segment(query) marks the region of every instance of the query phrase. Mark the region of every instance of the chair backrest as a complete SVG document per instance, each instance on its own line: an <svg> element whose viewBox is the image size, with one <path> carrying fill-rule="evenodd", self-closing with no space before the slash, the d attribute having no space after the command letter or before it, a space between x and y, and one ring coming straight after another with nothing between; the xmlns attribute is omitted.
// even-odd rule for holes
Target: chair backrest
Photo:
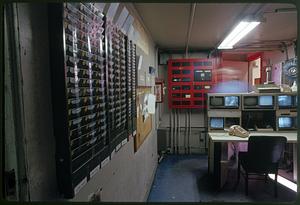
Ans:
<svg viewBox="0 0 300 205"><path fill-rule="evenodd" d="M253 160L258 167L265 167L271 164L278 164L283 152L287 141L286 137L278 136L251 136L249 137L248 146L248 154L250 159Z"/></svg>

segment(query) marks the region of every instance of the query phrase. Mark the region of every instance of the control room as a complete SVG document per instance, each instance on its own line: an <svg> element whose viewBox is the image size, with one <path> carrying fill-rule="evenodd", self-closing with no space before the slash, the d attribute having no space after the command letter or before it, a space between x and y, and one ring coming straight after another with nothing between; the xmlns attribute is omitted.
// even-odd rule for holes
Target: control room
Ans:
<svg viewBox="0 0 300 205"><path fill-rule="evenodd" d="M283 3L234 3L227 1L223 3L180 2L174 3L102 2L77 1L56 3L5 3L3 7L3 31L0 35L4 39L2 61L5 67L1 75L1 120L0 131L4 136L1 140L1 198L8 201L34 202L39 201L82 202L182 202L295 203L299 199L297 186L298 169L298 92L299 76L297 58L300 49L297 39L299 20L297 9L300 5L287 1Z"/></svg>

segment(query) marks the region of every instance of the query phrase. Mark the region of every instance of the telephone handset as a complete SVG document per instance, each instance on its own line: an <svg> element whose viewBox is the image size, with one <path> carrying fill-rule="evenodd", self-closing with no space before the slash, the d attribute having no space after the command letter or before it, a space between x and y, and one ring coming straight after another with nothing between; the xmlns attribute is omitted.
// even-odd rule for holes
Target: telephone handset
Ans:
<svg viewBox="0 0 300 205"><path fill-rule="evenodd" d="M249 137L249 132L242 128L241 126L237 125L233 125L229 128L228 133L230 135L232 135L245 138L248 137Z"/></svg>

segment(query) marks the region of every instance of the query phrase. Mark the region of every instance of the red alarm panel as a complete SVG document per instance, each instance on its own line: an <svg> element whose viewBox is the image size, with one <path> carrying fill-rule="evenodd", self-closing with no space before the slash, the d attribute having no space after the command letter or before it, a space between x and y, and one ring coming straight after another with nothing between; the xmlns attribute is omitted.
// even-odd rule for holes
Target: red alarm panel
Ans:
<svg viewBox="0 0 300 205"><path fill-rule="evenodd" d="M198 108L203 109L207 107L206 102L207 94L211 89L215 82L214 67L214 59L170 59L168 62L168 78L169 108Z"/></svg>

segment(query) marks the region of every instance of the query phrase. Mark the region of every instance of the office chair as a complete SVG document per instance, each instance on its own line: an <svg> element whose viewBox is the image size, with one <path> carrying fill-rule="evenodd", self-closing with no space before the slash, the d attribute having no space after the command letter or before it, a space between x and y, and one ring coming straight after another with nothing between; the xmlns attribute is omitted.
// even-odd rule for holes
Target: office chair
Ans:
<svg viewBox="0 0 300 205"><path fill-rule="evenodd" d="M248 180L251 179L261 180L264 179L266 184L268 174L275 174L274 191L274 196L277 197L277 184L278 166L287 140L285 137L273 136L250 136L248 142L248 152L239 152L238 157L238 174L237 185L240 179L241 167L245 170L242 173L245 179L245 194L248 195ZM263 176L265 178L249 178L250 175Z"/></svg>

